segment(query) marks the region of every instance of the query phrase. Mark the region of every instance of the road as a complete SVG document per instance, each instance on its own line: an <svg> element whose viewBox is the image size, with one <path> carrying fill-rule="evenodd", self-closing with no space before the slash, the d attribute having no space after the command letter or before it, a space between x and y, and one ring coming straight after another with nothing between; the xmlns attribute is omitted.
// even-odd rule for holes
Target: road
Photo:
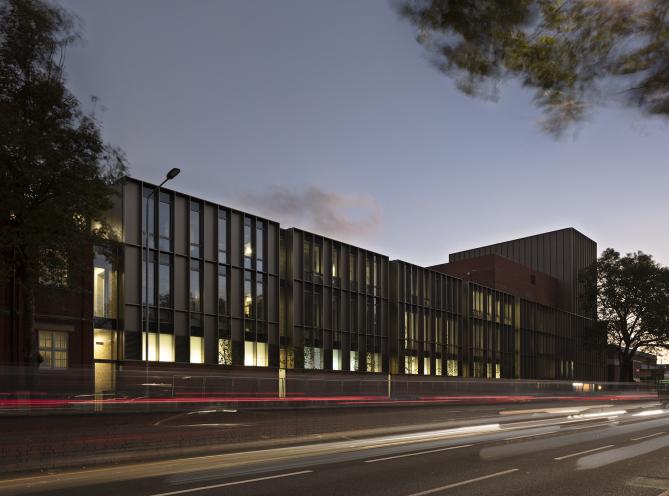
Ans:
<svg viewBox="0 0 669 496"><path fill-rule="evenodd" d="M0 481L0 494L111 495L175 496L180 495L387 495L420 496L431 494L492 495L669 495L669 412L652 405L616 405L582 407L486 409L478 416L472 411L467 412L471 418L443 428L422 427L415 431L356 437L341 435L333 440L204 456L66 471L43 475L29 474Z"/></svg>

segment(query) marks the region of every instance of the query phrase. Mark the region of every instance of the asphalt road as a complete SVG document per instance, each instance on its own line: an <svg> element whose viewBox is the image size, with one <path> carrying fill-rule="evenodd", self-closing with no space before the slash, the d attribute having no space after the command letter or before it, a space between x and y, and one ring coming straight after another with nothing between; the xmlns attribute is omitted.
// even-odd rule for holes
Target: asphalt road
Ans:
<svg viewBox="0 0 669 496"><path fill-rule="evenodd" d="M537 403L523 406L508 404L359 407L246 410L212 408L207 406L187 412L162 413L56 415L0 418L0 472L59 469L93 465L221 453L232 450L246 450L272 447L284 444L331 440L348 435L356 437L458 426L497 415L501 411L516 411L523 408L536 409L560 406L554 402ZM568 407L595 406L601 402L563 402ZM519 414L503 416L503 421L518 420L528 416ZM542 416L556 416L554 412Z"/></svg>
<svg viewBox="0 0 669 496"><path fill-rule="evenodd" d="M669 412L650 405L613 405L584 410L573 408L502 412L485 411L479 419L471 419L446 428L424 428L414 431L351 438L343 436L335 440L216 455L62 472L46 475L35 474L0 481L0 494L113 495L173 496L180 495L388 495L419 496L431 494L504 495L669 495Z"/></svg>

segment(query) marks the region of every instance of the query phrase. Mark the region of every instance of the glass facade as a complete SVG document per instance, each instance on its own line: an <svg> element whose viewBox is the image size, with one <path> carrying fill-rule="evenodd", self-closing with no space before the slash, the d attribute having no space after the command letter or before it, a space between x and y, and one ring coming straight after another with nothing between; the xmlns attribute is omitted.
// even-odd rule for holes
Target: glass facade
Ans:
<svg viewBox="0 0 669 496"><path fill-rule="evenodd" d="M517 297L400 261L370 251L298 229L280 230L277 223L175 192L160 190L145 204L151 188L131 179L125 187L135 195L126 207L142 218L123 228L126 241L119 264L97 254L93 270L94 358L100 362L144 359L145 307L148 303L149 360L199 364L208 363L229 366L256 366L486 378L543 378L568 379L596 374L598 357L578 347L591 322L549 307L543 308ZM148 234L150 251L147 258L144 237ZM120 292L117 279L126 285ZM52 348L50 359L57 361Z"/></svg>

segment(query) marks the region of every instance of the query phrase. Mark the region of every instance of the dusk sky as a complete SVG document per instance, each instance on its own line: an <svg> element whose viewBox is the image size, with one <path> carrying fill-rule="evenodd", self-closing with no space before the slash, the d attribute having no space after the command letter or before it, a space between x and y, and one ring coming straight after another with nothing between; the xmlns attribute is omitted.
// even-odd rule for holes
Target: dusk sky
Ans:
<svg viewBox="0 0 669 496"><path fill-rule="evenodd" d="M432 67L422 47L416 42L414 28L399 18L387 0L345 1L120 1L60 0L61 4L81 17L84 40L67 53L68 84L89 112L88 95L96 95L107 110L100 114L106 141L125 150L132 176L158 183L170 167L181 167L182 174L170 184L172 188L280 221L286 227L301 227L417 264L430 265L446 261L450 252L555 229L572 226L597 241L599 251L610 246L622 252L642 250L669 265L668 197L669 163L667 148L669 128L664 120L646 118L634 110L614 108L595 110L590 121L559 141L540 132L530 94L511 84L503 86L499 103L471 99L457 92L452 81Z"/></svg>

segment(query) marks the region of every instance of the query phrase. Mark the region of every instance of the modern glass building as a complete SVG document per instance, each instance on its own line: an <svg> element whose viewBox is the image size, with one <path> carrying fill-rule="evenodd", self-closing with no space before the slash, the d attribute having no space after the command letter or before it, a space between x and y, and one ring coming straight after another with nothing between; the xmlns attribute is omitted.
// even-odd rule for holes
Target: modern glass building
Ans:
<svg viewBox="0 0 669 496"><path fill-rule="evenodd" d="M41 289L36 318L44 369L66 369L73 366L91 367L95 392L113 391L119 371L150 363L152 370L192 368L196 370L294 370L489 378L605 380L605 352L591 320L585 316L576 273L596 260L596 244L571 228L451 255L451 263L425 268L297 228L281 229L277 222L209 201L128 178L108 219L121 242L95 250L83 293L59 285ZM20 362L20 339L11 285L0 286L2 328L0 362Z"/></svg>
<svg viewBox="0 0 669 496"><path fill-rule="evenodd" d="M281 366L287 368L369 372L388 372L388 257L357 247L298 229L281 230L281 268L282 288L280 305L281 313Z"/></svg>

